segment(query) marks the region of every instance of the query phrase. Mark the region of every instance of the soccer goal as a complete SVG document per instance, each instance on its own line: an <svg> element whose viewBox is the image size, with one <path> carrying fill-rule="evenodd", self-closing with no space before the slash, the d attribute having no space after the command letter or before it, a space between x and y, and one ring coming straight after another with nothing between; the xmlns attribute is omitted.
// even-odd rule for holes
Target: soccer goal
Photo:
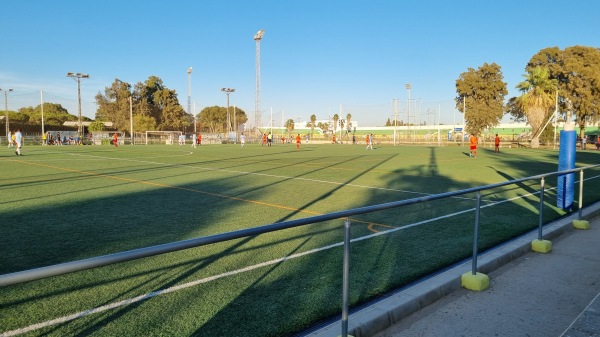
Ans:
<svg viewBox="0 0 600 337"><path fill-rule="evenodd" d="M182 135L182 131L145 131L145 145L154 144L164 144L171 145L175 144L178 140L180 135Z"/></svg>

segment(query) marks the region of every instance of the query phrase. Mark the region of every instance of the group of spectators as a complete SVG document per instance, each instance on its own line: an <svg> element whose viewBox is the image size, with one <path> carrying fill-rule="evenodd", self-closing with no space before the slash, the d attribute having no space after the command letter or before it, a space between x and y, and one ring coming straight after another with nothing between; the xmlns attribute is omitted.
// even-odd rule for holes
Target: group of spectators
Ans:
<svg viewBox="0 0 600 337"><path fill-rule="evenodd" d="M60 146L65 145L82 145L82 139L79 134L74 137L70 134L67 138L67 135L63 135L61 136L60 132L56 132L56 136L50 132L48 132L42 135L42 145L56 145Z"/></svg>

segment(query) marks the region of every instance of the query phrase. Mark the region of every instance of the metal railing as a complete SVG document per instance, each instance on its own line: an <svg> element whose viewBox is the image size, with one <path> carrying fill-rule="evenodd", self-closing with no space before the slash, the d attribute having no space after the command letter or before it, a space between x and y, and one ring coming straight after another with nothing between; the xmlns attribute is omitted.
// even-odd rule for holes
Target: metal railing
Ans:
<svg viewBox="0 0 600 337"><path fill-rule="evenodd" d="M585 167L537 175L509 181L438 194L368 206L272 224L230 232L142 248L49 266L0 275L0 287L41 279L118 263L208 245L267 233L337 219L344 219L343 269L342 310L341 324L342 328L342 336L348 336L349 290L350 240L351 223L349 218L352 216L453 197L471 193L477 193L476 201L472 264L472 272L475 276L477 269L478 247L478 236L480 216L481 196L481 191L520 183L540 179L539 216L538 239L542 240L544 191L545 178L551 176L564 176L579 173L578 219L582 219L583 197L583 171L599 167L599 164Z"/></svg>

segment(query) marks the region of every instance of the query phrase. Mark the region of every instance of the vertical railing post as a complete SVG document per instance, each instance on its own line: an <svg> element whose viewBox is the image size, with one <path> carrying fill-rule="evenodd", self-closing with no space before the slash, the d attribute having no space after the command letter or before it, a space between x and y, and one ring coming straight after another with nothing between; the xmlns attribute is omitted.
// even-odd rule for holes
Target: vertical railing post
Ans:
<svg viewBox="0 0 600 337"><path fill-rule="evenodd" d="M582 219L583 199L583 183L584 171L582 170L580 171L579 190L579 203L578 201L579 206L578 215L578 219L580 220Z"/></svg>
<svg viewBox="0 0 600 337"><path fill-rule="evenodd" d="M480 214L481 192L479 190L477 193L476 201L475 224L474 230L473 251L472 272L473 276L477 274L477 266L478 244L478 236L480 216Z"/></svg>
<svg viewBox="0 0 600 337"><path fill-rule="evenodd" d="M344 220L344 236L343 277L343 289L342 308L342 330L341 337L347 337L348 333L348 328L349 286L349 275L350 253L350 233L351 223L349 219Z"/></svg>
<svg viewBox="0 0 600 337"><path fill-rule="evenodd" d="M540 185L541 183L540 194L539 215L538 239L538 240L542 240L542 236L543 236L542 232L543 222L543 214L544 196L545 180L543 176L541 179Z"/></svg>

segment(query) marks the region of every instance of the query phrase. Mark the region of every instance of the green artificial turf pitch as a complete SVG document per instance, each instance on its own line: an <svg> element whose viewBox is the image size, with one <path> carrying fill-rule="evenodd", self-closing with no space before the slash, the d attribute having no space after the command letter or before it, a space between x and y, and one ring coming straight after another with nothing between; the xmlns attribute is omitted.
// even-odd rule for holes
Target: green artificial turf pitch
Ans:
<svg viewBox="0 0 600 337"><path fill-rule="evenodd" d="M556 171L558 150L505 149L495 154L492 148L480 147L477 158L470 158L466 146L380 146L368 151L362 145L306 144L296 150L295 144L255 145L204 145L197 148L176 145L122 146L25 146L21 157L9 149L0 151L0 263L0 275L8 273L134 249L348 209L485 185ZM283 336L298 333L320 321L340 315L341 308L343 219L339 219L157 256L5 287L0 298L0 334L16 330L26 336L248 336ZM350 299L352 305L363 303L471 256L472 250L475 194L461 196L352 217L352 238L367 238L351 244ZM534 180L482 192L480 251L537 227L540 183ZM556 178L547 178L543 220L548 221L566 214L556 207ZM583 200L598 201L598 170L587 170ZM600 151L577 152L577 167L597 164Z"/></svg>

